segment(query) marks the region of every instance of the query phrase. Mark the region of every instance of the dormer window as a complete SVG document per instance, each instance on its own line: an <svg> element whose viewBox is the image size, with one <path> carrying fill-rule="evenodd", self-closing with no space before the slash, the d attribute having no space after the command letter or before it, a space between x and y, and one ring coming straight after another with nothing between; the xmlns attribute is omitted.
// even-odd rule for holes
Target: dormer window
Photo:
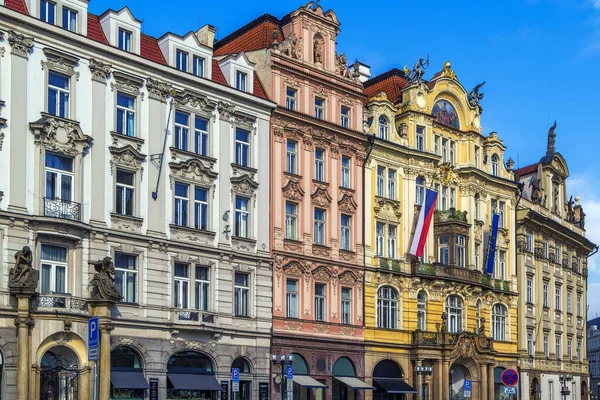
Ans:
<svg viewBox="0 0 600 400"><path fill-rule="evenodd" d="M188 53L178 50L176 52L176 68L181 71L186 72L187 72L188 58Z"/></svg>
<svg viewBox="0 0 600 400"><path fill-rule="evenodd" d="M498 156L494 154L491 158L491 171L493 176L498 176Z"/></svg>
<svg viewBox="0 0 600 400"><path fill-rule="evenodd" d="M56 14L56 4L52 2L45 0L40 0L40 19L45 22L52 24L56 23L55 22Z"/></svg>
<svg viewBox="0 0 600 400"><path fill-rule="evenodd" d="M63 7L62 12L62 27L67 30L72 32L76 32L77 30L77 12L73 10L66 7Z"/></svg>
<svg viewBox="0 0 600 400"><path fill-rule="evenodd" d="M193 59L193 74L200 77L204 77L204 58L198 56L194 56Z"/></svg>
<svg viewBox="0 0 600 400"><path fill-rule="evenodd" d="M247 83L247 74L239 71L237 71L236 74L236 87L237 89L242 91L246 91Z"/></svg>
<svg viewBox="0 0 600 400"><path fill-rule="evenodd" d="M129 52L131 52L132 33L126 30L120 28L119 31L118 41L118 45L119 49Z"/></svg>

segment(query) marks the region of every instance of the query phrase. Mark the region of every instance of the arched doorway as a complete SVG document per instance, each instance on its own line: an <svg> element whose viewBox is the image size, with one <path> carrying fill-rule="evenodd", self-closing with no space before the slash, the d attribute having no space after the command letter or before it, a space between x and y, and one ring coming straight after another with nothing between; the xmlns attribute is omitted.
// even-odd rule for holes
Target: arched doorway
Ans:
<svg viewBox="0 0 600 400"><path fill-rule="evenodd" d="M132 348L125 346L118 346L111 351L111 399L121 399L144 400L145 396L145 391L149 386L143 372L143 368L140 356Z"/></svg>
<svg viewBox="0 0 600 400"><path fill-rule="evenodd" d="M355 390L374 390L375 388L356 378L356 371L353 363L348 357L340 357L334 364L332 372L334 379L332 383L332 400L354 400L358 397Z"/></svg>
<svg viewBox="0 0 600 400"><path fill-rule="evenodd" d="M449 387L450 400L460 400L469 399L464 396L464 391L465 381L472 381L471 373L467 367L459 363L454 363L451 367L449 371L449 381L450 389Z"/></svg>
<svg viewBox="0 0 600 400"><path fill-rule="evenodd" d="M584 379L581 383L581 399L583 400L587 400L589 397L588 388L587 384L585 380Z"/></svg>
<svg viewBox="0 0 600 400"><path fill-rule="evenodd" d="M316 380L310 377L309 374L308 364L303 356L297 353L293 353L293 360L292 362L294 387L293 392L293 400L309 400L311 388L315 390L315 394L313 398L317 400L321 400L325 398L325 390L327 386L324 379ZM317 363L317 370L321 370L321 366L325 368L324 360L320 359ZM285 390L282 398L285 399ZM320 361L324 363L321 365Z"/></svg>
<svg viewBox="0 0 600 400"><path fill-rule="evenodd" d="M76 354L69 348L65 346L56 346L47 351L42 358L40 368L40 400L76 400L78 397L77 387L78 377L78 359Z"/></svg>
<svg viewBox="0 0 600 400"><path fill-rule="evenodd" d="M394 362L390 360L381 360L375 367L373 371L373 385L375 388L373 395L373 400L405 400L408 393L418 393L414 389L403 380L403 373L400 367Z"/></svg>
<svg viewBox="0 0 600 400"><path fill-rule="evenodd" d="M232 364L231 368L237 368L240 374L239 387L237 392L233 392L233 382L231 382L231 400L250 400L252 397L252 391L251 382L252 384L251 368L249 362L241 357L234 360Z"/></svg>
<svg viewBox="0 0 600 400"><path fill-rule="evenodd" d="M533 378L531 382L530 391L530 400L540 400L540 387L539 382L537 378Z"/></svg>
<svg viewBox="0 0 600 400"><path fill-rule="evenodd" d="M171 356L168 362L167 369L167 400L175 400L197 398L217 400L216 392L221 390L221 386L215 376L213 365L210 359L205 355L201 353L193 351L183 351Z"/></svg>

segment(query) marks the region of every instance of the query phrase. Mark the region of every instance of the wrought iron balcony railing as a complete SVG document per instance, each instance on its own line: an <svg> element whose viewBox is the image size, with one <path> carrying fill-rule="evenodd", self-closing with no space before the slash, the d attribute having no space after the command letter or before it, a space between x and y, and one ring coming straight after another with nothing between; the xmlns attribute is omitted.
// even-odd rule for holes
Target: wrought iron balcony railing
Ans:
<svg viewBox="0 0 600 400"><path fill-rule="evenodd" d="M186 310L181 310L175 309L174 311L175 315L174 316L176 321L183 322L187 322L194 323L196 322L210 324L215 324L215 315L209 312L202 311Z"/></svg>
<svg viewBox="0 0 600 400"><path fill-rule="evenodd" d="M38 311L43 311L43 309L51 309L55 311L63 310L64 313L88 314L87 300L83 298L74 297L68 294L42 294L36 297L36 307Z"/></svg>
<svg viewBox="0 0 600 400"><path fill-rule="evenodd" d="M81 219L81 204L74 202L60 199L44 198L44 215L50 217L80 221Z"/></svg>

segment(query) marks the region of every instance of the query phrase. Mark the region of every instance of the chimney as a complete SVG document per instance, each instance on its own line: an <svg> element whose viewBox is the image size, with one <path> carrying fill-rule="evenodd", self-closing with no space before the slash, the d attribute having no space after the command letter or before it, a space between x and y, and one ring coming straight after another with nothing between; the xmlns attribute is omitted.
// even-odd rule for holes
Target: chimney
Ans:
<svg viewBox="0 0 600 400"><path fill-rule="evenodd" d="M207 24L201 28L196 32L196 36L200 43L208 47L213 48L215 34L216 32L216 28L209 24Z"/></svg>

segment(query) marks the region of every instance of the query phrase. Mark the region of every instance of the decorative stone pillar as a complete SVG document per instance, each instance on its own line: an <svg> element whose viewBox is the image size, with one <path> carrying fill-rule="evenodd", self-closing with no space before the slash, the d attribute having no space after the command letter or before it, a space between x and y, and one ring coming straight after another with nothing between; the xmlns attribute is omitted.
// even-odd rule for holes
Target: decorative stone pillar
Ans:
<svg viewBox="0 0 600 400"><path fill-rule="evenodd" d="M494 364L488 364L487 368L488 370L488 377L487 375L488 381L488 399L490 400L494 400Z"/></svg>
<svg viewBox="0 0 600 400"><path fill-rule="evenodd" d="M90 370L89 366L85 366L79 371L78 378L78 400L90 400L90 390L89 386Z"/></svg>
<svg viewBox="0 0 600 400"><path fill-rule="evenodd" d="M18 312L18 316L15 320L15 325L17 328L17 349L18 353L17 358L17 400L29 400L30 376L30 362L29 339L29 335L30 329L33 325L33 321L29 316L29 304L30 296L17 296L20 310ZM26 310L21 310L22 304L25 303Z"/></svg>
<svg viewBox="0 0 600 400"><path fill-rule="evenodd" d="M436 360L434 367L434 381L433 379L435 390L435 400L444 400L443 393L443 387L447 382L447 374L444 380L443 374L442 361Z"/></svg>
<svg viewBox="0 0 600 400"><path fill-rule="evenodd" d="M488 384L487 375L487 366L483 365L480 370L481 371L480 390L480 398L481 400L485 400L487 397L487 388Z"/></svg>
<svg viewBox="0 0 600 400"><path fill-rule="evenodd" d="M449 363L448 359L444 359L442 362L442 375L440 380L442 383L442 394L443 392L442 398L445 399L450 399L450 386L452 382L449 381Z"/></svg>
<svg viewBox="0 0 600 400"><path fill-rule="evenodd" d="M114 304L114 301L98 300L93 300L89 302L91 309L91 315L99 317L100 342L99 351L99 359L97 362L97 380L98 400L109 400L110 396L110 379L111 359L110 338L111 332L114 328L111 322L111 308Z"/></svg>

